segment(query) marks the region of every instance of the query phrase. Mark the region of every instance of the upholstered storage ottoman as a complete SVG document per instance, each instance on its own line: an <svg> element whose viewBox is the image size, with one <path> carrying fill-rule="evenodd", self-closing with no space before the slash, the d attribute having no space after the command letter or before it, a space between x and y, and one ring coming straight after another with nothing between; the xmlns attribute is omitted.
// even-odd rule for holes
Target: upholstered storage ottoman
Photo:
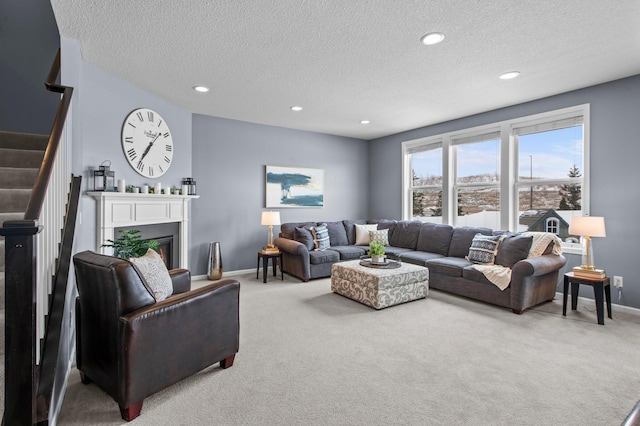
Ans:
<svg viewBox="0 0 640 426"><path fill-rule="evenodd" d="M377 309L381 309L398 304L424 298L428 295L428 286L429 272L427 268L403 262L399 268L390 269L372 268L361 265L359 260L354 260L333 264L331 274L331 291Z"/></svg>

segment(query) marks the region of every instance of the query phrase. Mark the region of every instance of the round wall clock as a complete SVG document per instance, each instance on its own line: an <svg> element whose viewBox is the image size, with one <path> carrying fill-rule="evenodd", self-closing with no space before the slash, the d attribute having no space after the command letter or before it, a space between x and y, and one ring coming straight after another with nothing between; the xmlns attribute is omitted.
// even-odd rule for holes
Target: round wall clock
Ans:
<svg viewBox="0 0 640 426"><path fill-rule="evenodd" d="M171 166L173 155L173 143L171 134L167 124L159 114L149 109L141 108L133 111L126 117L122 130L122 145L124 154L131 167L141 175L150 178L156 178L163 175Z"/></svg>

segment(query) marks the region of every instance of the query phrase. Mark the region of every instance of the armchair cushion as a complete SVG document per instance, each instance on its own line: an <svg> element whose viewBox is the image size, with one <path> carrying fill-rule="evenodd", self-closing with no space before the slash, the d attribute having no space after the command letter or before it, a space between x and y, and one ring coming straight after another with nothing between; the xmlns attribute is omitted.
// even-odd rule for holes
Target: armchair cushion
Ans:
<svg viewBox="0 0 640 426"><path fill-rule="evenodd" d="M161 301L173 294L173 286L171 278L162 258L153 249L148 249L147 253L142 257L128 259L139 269L148 285L154 294L156 301Z"/></svg>

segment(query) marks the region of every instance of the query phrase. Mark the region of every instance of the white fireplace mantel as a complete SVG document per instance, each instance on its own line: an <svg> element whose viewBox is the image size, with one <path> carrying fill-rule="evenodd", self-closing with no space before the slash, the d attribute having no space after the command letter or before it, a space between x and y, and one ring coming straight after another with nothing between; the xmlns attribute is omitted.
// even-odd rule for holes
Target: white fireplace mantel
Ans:
<svg viewBox="0 0 640 426"><path fill-rule="evenodd" d="M177 222L179 226L179 263L181 268L188 268L189 228L189 207L191 199L200 198L196 195L174 195L107 192L96 192L87 192L97 200L97 243L96 251L105 253L105 248L101 246L108 240L114 240L114 228L141 225L146 225Z"/></svg>

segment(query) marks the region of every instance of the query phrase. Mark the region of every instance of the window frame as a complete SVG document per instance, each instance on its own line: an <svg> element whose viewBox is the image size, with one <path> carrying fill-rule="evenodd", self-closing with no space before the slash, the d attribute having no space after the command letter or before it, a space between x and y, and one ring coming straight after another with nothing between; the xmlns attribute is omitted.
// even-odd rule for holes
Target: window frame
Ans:
<svg viewBox="0 0 640 426"><path fill-rule="evenodd" d="M574 106L516 118L503 121L402 142L403 193L402 208L402 216L404 220L413 220L412 199L413 191L421 188L413 187L411 156L417 152L442 147L442 223L456 225L457 211L456 195L460 186L457 182L456 152L455 147L460 144L474 142L473 138L497 132L500 143L500 161L499 182L495 183L500 190L500 200L499 229L516 231L518 224L518 195L521 187L533 184L540 185L557 183L558 179L540 179L533 182L525 181L518 181L518 148L516 129L547 124L581 116L583 129L582 164L581 163L582 177L566 179L563 181L582 184L582 215L590 215L590 104L582 104ZM581 253L581 244L563 242L563 251L570 253ZM492 181L474 184L465 184L464 187L492 186Z"/></svg>

